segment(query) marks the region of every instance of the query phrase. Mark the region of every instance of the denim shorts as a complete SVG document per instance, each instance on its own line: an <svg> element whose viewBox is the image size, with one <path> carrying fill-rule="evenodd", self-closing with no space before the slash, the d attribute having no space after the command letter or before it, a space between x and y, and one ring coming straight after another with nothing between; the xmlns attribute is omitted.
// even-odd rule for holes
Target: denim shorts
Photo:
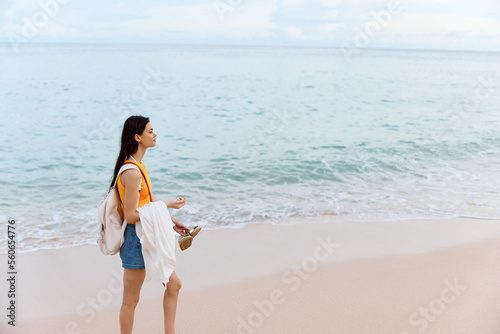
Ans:
<svg viewBox="0 0 500 334"><path fill-rule="evenodd" d="M122 261L122 267L130 269L145 269L144 261L142 253L142 249L140 241L136 233L136 228L135 224L127 224L124 234L124 242L120 249L120 257Z"/></svg>

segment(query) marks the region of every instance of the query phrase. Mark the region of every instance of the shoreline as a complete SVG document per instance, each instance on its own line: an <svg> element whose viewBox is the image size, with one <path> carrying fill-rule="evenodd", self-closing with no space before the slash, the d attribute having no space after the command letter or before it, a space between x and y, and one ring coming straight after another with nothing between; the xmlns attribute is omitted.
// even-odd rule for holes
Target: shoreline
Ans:
<svg viewBox="0 0 500 334"><path fill-rule="evenodd" d="M300 224L319 223L328 221L342 224L347 223L351 224L374 223L393 223L411 221L416 222L458 220L466 220L482 222L483 221L487 222L500 221L500 217L489 217L467 216L443 213L430 216L426 216L396 215L396 218L389 218L385 215L379 216L372 213L363 213L342 215L330 214L327 213L318 215L295 215L286 217L276 218L269 220L241 223L234 225L212 227L203 227L203 231L237 230L246 228L248 226L262 225L281 226ZM60 250L69 248L78 247L94 246L98 244L94 240L97 236L90 241L74 244L66 244L44 248L39 248L24 250L17 248L17 254L23 254L44 251ZM0 256L8 255L7 252L0 251ZM495 224L491 224L492 228L496 229ZM312 221L306 223L303 221Z"/></svg>
<svg viewBox="0 0 500 334"><path fill-rule="evenodd" d="M352 320L362 316L357 309L343 310L323 299L334 291L333 297L349 305L349 294L356 294L356 290L371 285L388 289L385 280L408 295L409 300L423 298L434 283L443 290L446 278L452 285L454 277L462 277L458 284L474 285L477 280L490 280L486 288L496 291L492 277L500 275L499 265L493 261L493 254L500 254L500 224L490 221L458 218L388 222L358 222L333 220L323 216L305 223L299 218L287 218L287 225L251 224L238 229L210 230L202 231L187 251L181 252L177 249L177 273L183 282L178 309L177 326L180 333L223 333L231 328L234 334L241 318L248 323L248 318L235 314L251 314L256 310L253 301L274 300L276 314L271 317L263 317L262 325L251 327L261 333L273 333L286 324L285 317L299 317L298 302L305 304L303 311L312 310L321 313L328 309L346 313L343 318ZM30 330L59 333L69 330L84 333L103 333L116 332L118 327L117 315L121 301L121 264L119 256L103 256L97 246L85 245L53 250L44 250L19 254L18 316L16 328L5 327L6 322L0 324L0 330L9 333L23 333ZM135 332L162 333L161 298L163 291L161 283L144 282L137 311ZM368 304L359 305L361 309L369 304L376 309L386 304L397 305L393 296L387 300L375 292L364 291L373 294ZM323 328L329 319L317 319L313 312L311 316L317 329L316 333L330 333ZM283 304L289 309L283 319L277 312ZM401 331L415 329L406 322L401 323ZM426 268L421 281L417 280L418 268ZM477 273L469 272L470 265L480 267ZM329 291L330 284L337 285L339 290ZM406 276L401 267L416 276ZM416 289L404 289L405 282ZM368 333L379 333L374 326ZM6 255L0 255L0 261L6 261ZM213 311L221 315L211 319ZM237 296L241 302L234 301L231 296ZM489 271L496 275L483 275ZM347 323L344 332L349 333Z"/></svg>

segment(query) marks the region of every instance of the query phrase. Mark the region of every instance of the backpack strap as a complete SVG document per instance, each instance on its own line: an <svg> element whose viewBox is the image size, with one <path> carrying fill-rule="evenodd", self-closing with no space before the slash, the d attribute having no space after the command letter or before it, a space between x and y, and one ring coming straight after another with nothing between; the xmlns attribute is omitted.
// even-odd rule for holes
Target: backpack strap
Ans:
<svg viewBox="0 0 500 334"><path fill-rule="evenodd" d="M149 193L150 201L152 201L152 197L150 187L144 174L137 164L133 162L126 162L120 169L117 176L114 187L115 186L119 196L120 201L121 203L121 199L118 187L117 188L116 184L118 180L118 176L123 172L129 169L135 169L139 171L141 173L148 188Z"/></svg>

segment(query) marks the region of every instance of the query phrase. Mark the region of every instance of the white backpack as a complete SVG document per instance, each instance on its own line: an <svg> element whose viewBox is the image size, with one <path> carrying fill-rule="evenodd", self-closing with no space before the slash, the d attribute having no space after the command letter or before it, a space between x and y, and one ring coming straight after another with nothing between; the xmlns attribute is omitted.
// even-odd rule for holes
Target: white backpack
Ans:
<svg viewBox="0 0 500 334"><path fill-rule="evenodd" d="M142 173L138 166L132 163L125 163L120 169L114 185L105 197L100 203L98 207L98 216L100 228L99 236L97 240L101 251L106 255L113 255L118 253L124 241L124 231L127 225L124 221L121 206L121 202L116 184L119 175L126 170L131 169L135 169Z"/></svg>

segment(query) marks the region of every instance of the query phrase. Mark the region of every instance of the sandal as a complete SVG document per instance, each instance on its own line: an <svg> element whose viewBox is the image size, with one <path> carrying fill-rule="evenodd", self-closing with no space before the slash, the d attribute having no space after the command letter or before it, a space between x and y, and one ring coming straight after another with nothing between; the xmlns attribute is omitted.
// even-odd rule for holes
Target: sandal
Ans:
<svg viewBox="0 0 500 334"><path fill-rule="evenodd" d="M190 231L185 233L184 235L179 238L179 243L181 251L183 251L191 246L193 238L197 235L202 228L198 226L194 226Z"/></svg>
<svg viewBox="0 0 500 334"><path fill-rule="evenodd" d="M181 251L183 251L191 246L193 237L189 233L185 233L184 235L180 237L178 241L180 246Z"/></svg>
<svg viewBox="0 0 500 334"><path fill-rule="evenodd" d="M195 226L190 230L189 234L194 238L199 232L202 228L199 226Z"/></svg>

